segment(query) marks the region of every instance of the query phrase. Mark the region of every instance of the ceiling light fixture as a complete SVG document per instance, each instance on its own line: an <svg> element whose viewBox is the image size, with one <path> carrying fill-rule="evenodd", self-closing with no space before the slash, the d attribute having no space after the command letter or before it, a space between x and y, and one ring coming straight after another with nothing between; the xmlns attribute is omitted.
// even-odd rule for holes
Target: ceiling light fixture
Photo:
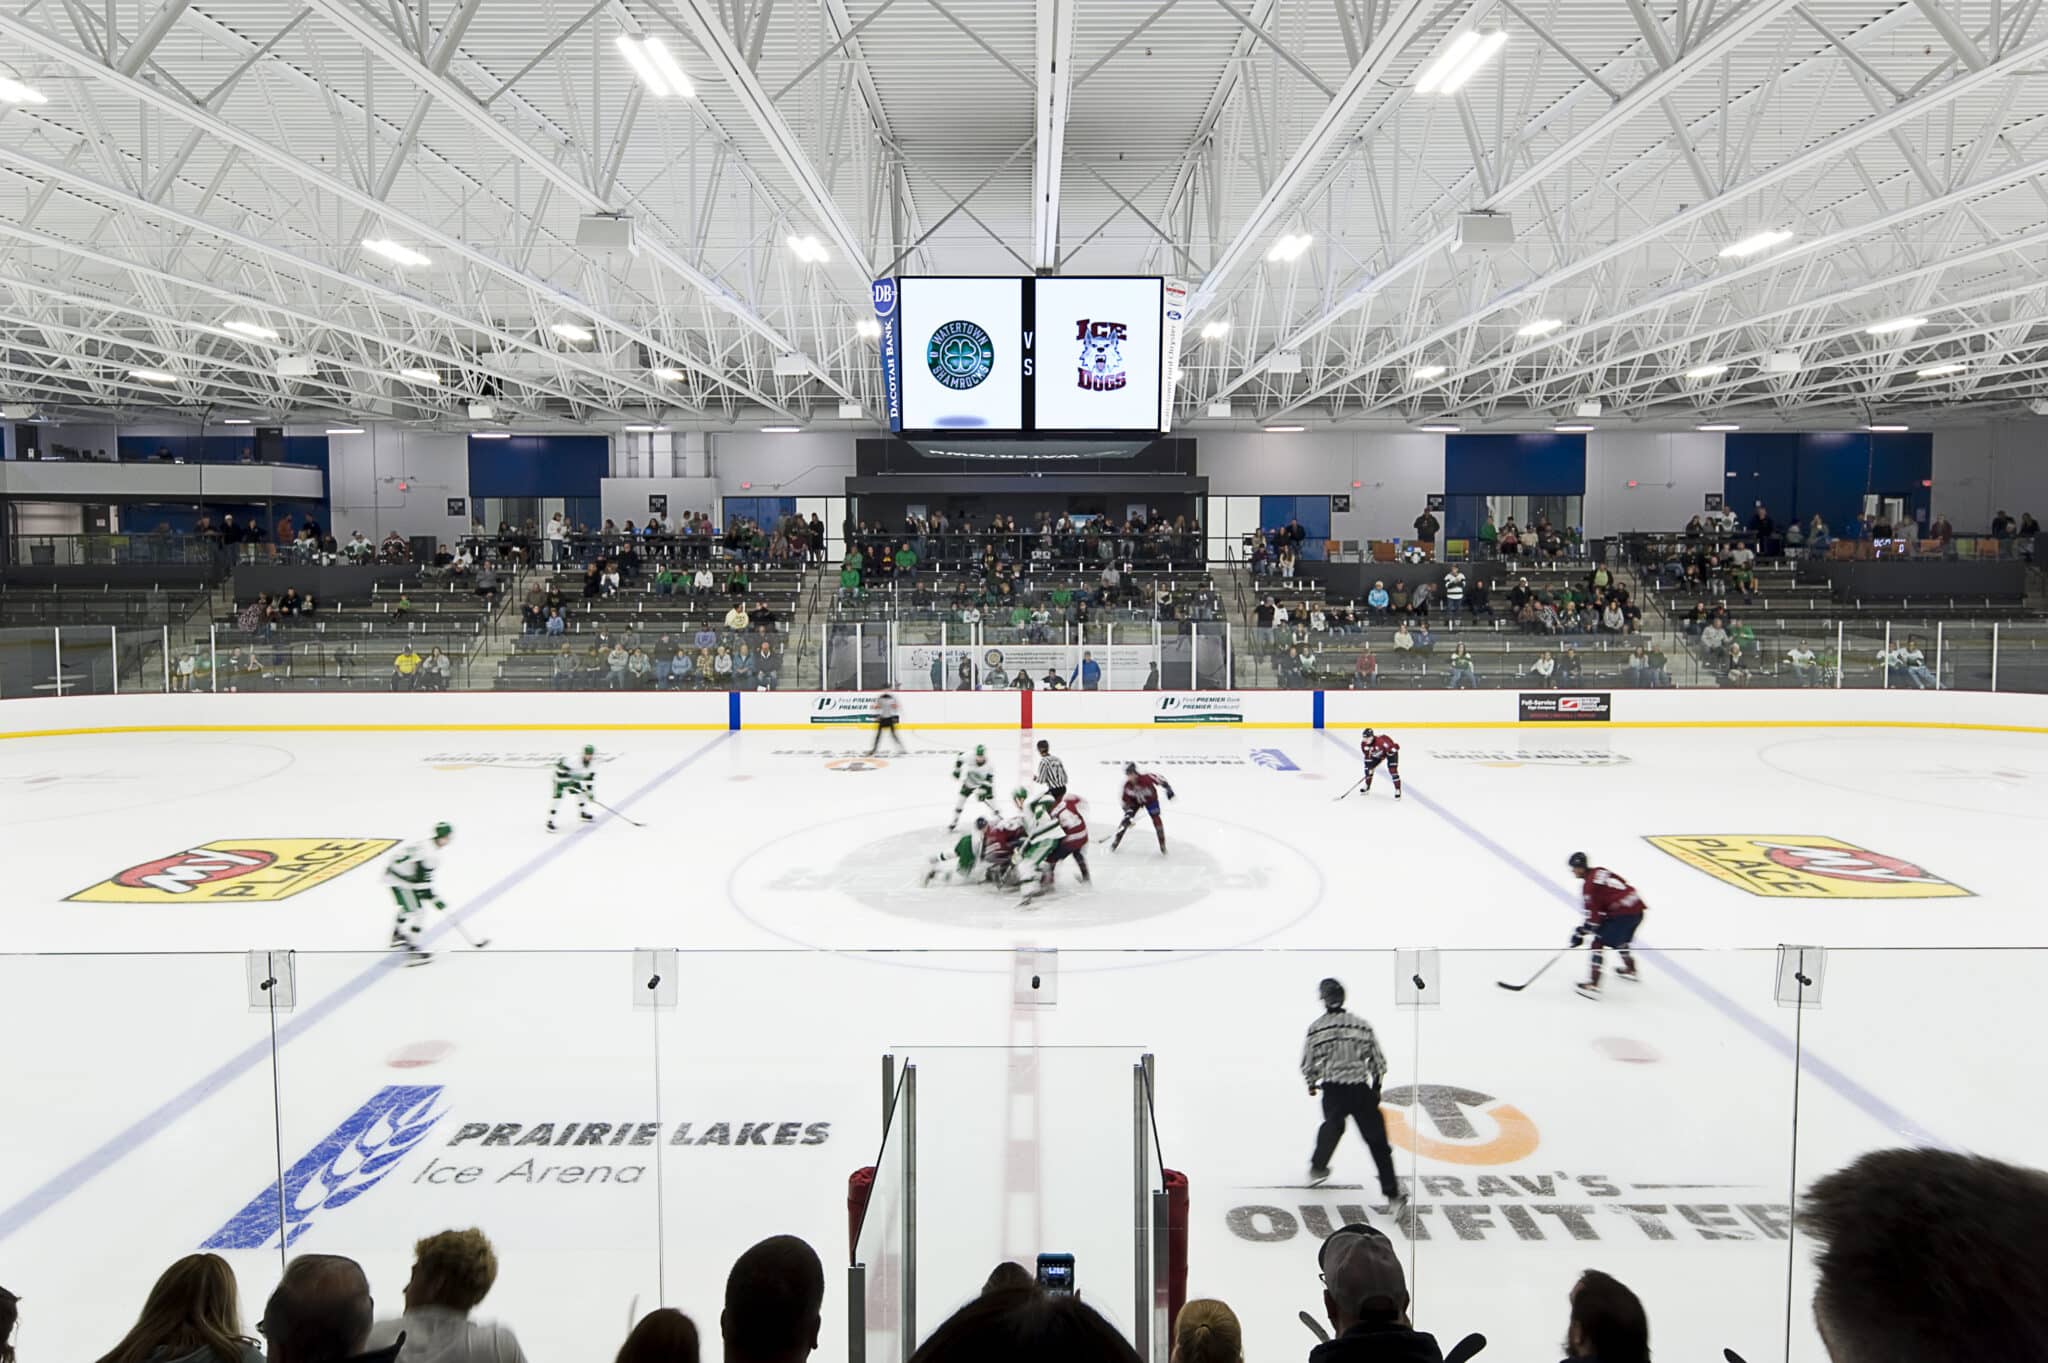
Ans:
<svg viewBox="0 0 2048 1363"><path fill-rule="evenodd" d="M1435 434L1450 434L1461 433L1462 427L1456 424L1440 423L1422 424L1418 428L1421 432Z"/></svg>
<svg viewBox="0 0 2048 1363"><path fill-rule="evenodd" d="M1270 250L1267 258L1269 261L1292 262L1302 255L1313 242L1312 234L1303 233L1299 234L1285 234L1278 239Z"/></svg>
<svg viewBox="0 0 2048 1363"><path fill-rule="evenodd" d="M686 376L683 370L669 367L657 367L651 371L656 378L669 382L681 382Z"/></svg>
<svg viewBox="0 0 2048 1363"><path fill-rule="evenodd" d="M629 424L622 427L622 430L628 433L655 433L665 431L667 427L647 424Z"/></svg>
<svg viewBox="0 0 2048 1363"><path fill-rule="evenodd" d="M1525 338L1537 338L1551 334L1563 328L1565 324L1561 319L1541 318L1530 321L1517 329L1516 335Z"/></svg>
<svg viewBox="0 0 2048 1363"><path fill-rule="evenodd" d="M1790 240L1794 234L1788 230L1772 229L1759 232L1731 243L1719 252L1720 257L1728 259L1743 259L1766 252Z"/></svg>
<svg viewBox="0 0 2048 1363"><path fill-rule="evenodd" d="M549 330L560 339L574 343L587 343L594 340L594 333L582 326L567 322L558 322L550 325Z"/></svg>
<svg viewBox="0 0 2048 1363"><path fill-rule="evenodd" d="M1939 364L1918 370L1917 377L1921 379L1936 379L1961 373L1970 367L1969 363L1960 361Z"/></svg>
<svg viewBox="0 0 2048 1363"><path fill-rule="evenodd" d="M1448 372L1448 367L1441 364L1430 364L1413 367L1410 371L1410 379L1417 382L1427 382L1441 377Z"/></svg>
<svg viewBox="0 0 2048 1363"><path fill-rule="evenodd" d="M430 257L387 237L363 240L363 248L397 265L417 268L426 267L432 263Z"/></svg>
<svg viewBox="0 0 2048 1363"><path fill-rule="evenodd" d="M472 432L472 438L486 440L507 440L511 438L511 433L502 431Z"/></svg>
<svg viewBox="0 0 2048 1363"><path fill-rule="evenodd" d="M1704 380L1718 377L1728 372L1729 366L1724 363L1709 363L1693 367L1683 372L1687 380Z"/></svg>
<svg viewBox="0 0 2048 1363"><path fill-rule="evenodd" d="M876 319L871 317L865 317L858 320L855 325L856 330L859 335L868 339L878 339L882 333L881 323Z"/></svg>
<svg viewBox="0 0 2048 1363"><path fill-rule="evenodd" d="M1710 423L1697 425L1696 430L1701 432L1716 433L1734 432L1740 430L1740 425L1732 423Z"/></svg>
<svg viewBox="0 0 2048 1363"><path fill-rule="evenodd" d="M1910 430L1909 426L1902 424L1868 424L1865 429L1873 433L1904 433Z"/></svg>
<svg viewBox="0 0 2048 1363"><path fill-rule="evenodd" d="M1455 93L1506 45L1508 35L1502 30L1486 31L1466 30L1455 37L1436 60L1425 69L1416 84L1416 93L1448 96Z"/></svg>
<svg viewBox="0 0 2048 1363"><path fill-rule="evenodd" d="M648 92L658 100L674 96L686 98L694 97L694 84L659 37L640 38L622 33L615 40L618 49Z"/></svg>
<svg viewBox="0 0 2048 1363"><path fill-rule="evenodd" d="M354 436L366 434L364 428L348 427L340 427L338 428L327 428L325 434L330 437L343 436Z"/></svg>
<svg viewBox="0 0 2048 1363"><path fill-rule="evenodd" d="M1230 323L1226 320L1217 320L1205 324L1201 329L1200 335L1203 340L1217 340L1226 335L1230 329Z"/></svg>
<svg viewBox="0 0 2048 1363"><path fill-rule="evenodd" d="M40 105L48 102L47 96L34 88L12 77L0 76L0 103Z"/></svg>
<svg viewBox="0 0 2048 1363"><path fill-rule="evenodd" d="M1597 429L1593 425L1581 423L1559 424L1552 428L1555 433L1570 434L1580 434L1591 433Z"/></svg>
<svg viewBox="0 0 2048 1363"><path fill-rule="evenodd" d="M1901 317L1867 326L1864 333L1874 336L1889 335L1919 328L1928 324L1928 319L1924 317Z"/></svg>
<svg viewBox="0 0 2048 1363"><path fill-rule="evenodd" d="M798 236L793 234L786 237L786 244L801 262L815 264L823 264L830 260L830 251L813 235Z"/></svg>
<svg viewBox="0 0 2048 1363"><path fill-rule="evenodd" d="M796 425L768 425L760 428L761 433L768 434L792 434L799 433L802 428Z"/></svg>
<svg viewBox="0 0 2048 1363"><path fill-rule="evenodd" d="M251 419L245 418L224 418L221 424L229 426L247 426L252 424Z"/></svg>
<svg viewBox="0 0 2048 1363"><path fill-rule="evenodd" d="M163 384L175 383L179 381L178 376L172 373L160 370L148 368L135 368L130 370L130 376L147 382Z"/></svg>
<svg viewBox="0 0 2048 1363"><path fill-rule="evenodd" d="M1282 434L1300 433L1306 430L1305 426L1293 424L1280 424L1278 425L1268 425L1264 427L1265 433Z"/></svg>
<svg viewBox="0 0 2048 1363"><path fill-rule="evenodd" d="M279 332L251 321L236 319L223 323L223 329L248 338L270 341L280 340Z"/></svg>
<svg viewBox="0 0 2048 1363"><path fill-rule="evenodd" d="M423 368L406 368L398 371L398 377L416 383L430 385L438 385L441 381L440 377L436 371Z"/></svg>

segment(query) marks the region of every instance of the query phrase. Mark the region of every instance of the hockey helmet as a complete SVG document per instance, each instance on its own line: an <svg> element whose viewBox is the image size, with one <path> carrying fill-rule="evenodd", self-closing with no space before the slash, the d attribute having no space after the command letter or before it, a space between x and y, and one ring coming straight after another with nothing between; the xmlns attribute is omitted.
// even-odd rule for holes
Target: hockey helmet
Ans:
<svg viewBox="0 0 2048 1363"><path fill-rule="evenodd" d="M1362 729L1362 739L1369 741L1375 738L1375 730L1370 727Z"/></svg>
<svg viewBox="0 0 2048 1363"><path fill-rule="evenodd" d="M1036 750L1041 753L1045 753L1049 752L1050 745L1048 740L1041 739L1036 742Z"/></svg>
<svg viewBox="0 0 2048 1363"><path fill-rule="evenodd" d="M452 837L452 825L445 821L436 823L434 830L434 840L439 841L445 841Z"/></svg>
<svg viewBox="0 0 2048 1363"><path fill-rule="evenodd" d="M974 826L978 830L984 830L989 827L989 823L986 817L976 817Z"/></svg>
<svg viewBox="0 0 2048 1363"><path fill-rule="evenodd" d="M590 744L585 744L582 750L582 756L587 759L594 757L595 751L594 745Z"/></svg>
<svg viewBox="0 0 2048 1363"><path fill-rule="evenodd" d="M1568 859L1568 866L1575 870L1581 870L1589 868L1589 860L1585 852L1580 851L1572 853Z"/></svg>
<svg viewBox="0 0 2048 1363"><path fill-rule="evenodd" d="M1126 774L1135 775L1139 771L1134 762L1126 762L1124 766L1124 770Z"/></svg>
<svg viewBox="0 0 2048 1363"><path fill-rule="evenodd" d="M1012 793L1013 799L1020 807L1028 803L1030 796L1029 790L1023 786L1017 786Z"/></svg>
<svg viewBox="0 0 2048 1363"><path fill-rule="evenodd" d="M1324 978L1318 985L1319 996L1326 1007L1335 1008L1342 1007L1347 995L1341 982L1334 978Z"/></svg>

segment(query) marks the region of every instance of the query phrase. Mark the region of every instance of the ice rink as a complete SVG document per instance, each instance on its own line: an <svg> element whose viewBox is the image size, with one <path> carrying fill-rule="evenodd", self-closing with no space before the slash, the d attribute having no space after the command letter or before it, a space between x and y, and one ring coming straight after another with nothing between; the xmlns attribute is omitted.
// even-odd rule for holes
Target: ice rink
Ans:
<svg viewBox="0 0 2048 1363"><path fill-rule="evenodd" d="M1131 1063L1156 1056L1163 1160L1191 1180L1190 1289L1237 1305L1252 1359L1298 1357L1312 1342L1293 1312L1318 1309L1317 1237L1363 1214L1385 1227L1365 1150L1347 1134L1330 1186L1304 1186L1318 1112L1296 1070L1320 977L1339 976L1390 1052L1389 1112L1419 1213L1406 1237L1417 1324L1448 1343L1477 1329L1506 1357L1552 1346L1579 1270L1599 1265L1631 1282L1674 1357L1791 1358L1824 1357L1808 1323L1807 1254L1789 1235L1790 1190L1865 1149L1922 1140L2048 1164L2028 1055L2048 934L2032 852L2048 814L2048 733L1928 728L1402 728L1406 798L1356 793L1356 726L1321 730L925 730L869 761L866 731L599 732L599 797L626 817L548 835L546 766L585 736L564 732L75 734L0 742L0 808L16 844L0 939L0 1011L12 1102L0 1179L0 1281L24 1297L24 1363L97 1356L163 1264L204 1244L229 1254L254 1301L276 1277L281 1203L291 1248L355 1255L394 1310L417 1235L474 1223L496 1240L504 1271L482 1314L510 1320L536 1363L609 1356L637 1311L666 1300L714 1330L725 1267L743 1246L775 1230L805 1235L828 1263L825 1359L845 1356L846 1177L876 1158L882 1053L919 1064L921 1326L934 1325L1002 1257L1074 1249L1083 1292L1119 1322L1130 1316ZM983 887L919 885L953 810L952 756L985 742L1004 784L1029 773L1033 738L1049 737L1091 809L1093 886L1061 885L1035 908ZM1647 900L1643 983L1579 999L1574 960L1509 993L1564 945L1577 917L1565 856L1578 849L1633 880ZM445 934L428 968L397 969L379 871L387 841L423 837L438 819L455 824L441 884L478 951ZM1142 823L1109 854L1125 760L1170 780L1165 857ZM1778 1004L1779 943L1827 945L1821 1007ZM294 1007L250 1007L245 950L295 949ZM677 948L674 1008L649 1007L632 949ZM1019 947L1045 948L1047 1005L1017 1002ZM1396 980L1420 971L1426 1007L1402 1007ZM1439 951L1397 972L1397 949Z"/></svg>

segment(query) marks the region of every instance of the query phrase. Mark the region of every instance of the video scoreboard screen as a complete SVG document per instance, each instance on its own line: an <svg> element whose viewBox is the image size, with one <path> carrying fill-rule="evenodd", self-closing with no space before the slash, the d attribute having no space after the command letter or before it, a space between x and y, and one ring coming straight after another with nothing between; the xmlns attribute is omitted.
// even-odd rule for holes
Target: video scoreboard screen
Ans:
<svg viewBox="0 0 2048 1363"><path fill-rule="evenodd" d="M1183 289L1158 277L937 278L906 277L874 283L890 429L900 432L1018 434L1158 433L1170 428L1172 359L1178 349Z"/></svg>

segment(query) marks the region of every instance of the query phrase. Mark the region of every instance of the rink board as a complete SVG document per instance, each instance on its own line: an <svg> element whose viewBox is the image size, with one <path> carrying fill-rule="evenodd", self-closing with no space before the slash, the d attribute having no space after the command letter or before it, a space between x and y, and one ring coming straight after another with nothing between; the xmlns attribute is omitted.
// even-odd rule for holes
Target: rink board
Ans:
<svg viewBox="0 0 2048 1363"><path fill-rule="evenodd" d="M1091 1301L1129 1321L1130 1059L1156 1056L1165 1159L1192 1179L1191 1289L1239 1302L1256 1357L1294 1357L1311 1342L1291 1313L1316 1306L1315 1241L1360 1212L1384 1227L1365 1152L1347 1135L1330 1186L1303 1186L1316 1112L1293 1069L1319 977L1340 976L1390 1052L1398 1162L1422 1209L1404 1246L1421 1322L1448 1341L1476 1328L1511 1353L1551 1346L1569 1283L1587 1265L1614 1270L1646 1297L1660 1339L1780 1357L1793 1270L1793 1358L1822 1357L1807 1327L1807 1251L1788 1228L1791 1187L1869 1147L1926 1140L2048 1165L2031 1088L2003 1040L2037 1030L2043 926L2031 858L2048 783L2048 713L2029 698L1845 693L1618 697L1612 722L1515 725L1513 695L1327 694L1317 734L1313 693L1265 696L1242 720L1156 725L1157 695L1037 696L1038 732L1025 732L1016 695L906 698L907 753L864 758L873 730L859 719L811 723L818 696L744 697L738 733L722 696L147 697L7 702L0 805L23 849L5 909L0 993L10 1093L45 1120L11 1123L0 1179L0 1281L31 1303L25 1359L93 1357L111 1344L106 1302L136 1302L165 1261L209 1243L231 1258L253 1303L276 1278L279 1153L293 1250L355 1254L395 1302L413 1238L444 1226L482 1225L498 1241L504 1276L481 1314L511 1319L533 1358L579 1357L659 1300L715 1323L724 1269L747 1242L778 1229L806 1235L828 1261L826 1360L842 1358L845 1177L879 1145L876 1063L884 1050L919 1061L923 1200L921 1323L927 1329L1002 1256L1072 1248ZM974 888L918 888L916 868L944 843L953 753L986 742L1004 783L1030 773L1034 737L1049 737L1106 835L1122 762L1135 759L1174 783L1164 858L1141 822L1117 855L1092 850L1098 884L1026 912ZM494 946L407 971L377 950L389 926L373 866L288 875L309 843L412 837L441 816L458 825L444 875L450 901ZM1571 994L1569 961L1524 993L1503 992L1561 948L1575 918L1562 857L1581 846L1629 875L1650 902L1643 986L1593 1005ZM282 895L79 898L107 882L145 885L184 851L274 851ZM584 731L600 746L599 797L650 827L598 824L550 840L537 825L551 756ZM1799 840L1863 850L1889 893L1783 898L1754 849ZM1824 1007L1800 1014L1776 1003L1777 942L1830 943ZM243 949L297 948L297 1007L276 1019L249 1008ZM1349 795L1360 723L1402 740L1407 796ZM1057 947L1058 1005L1015 1006L1012 947ZM676 1008L641 1009L632 946L680 947ZM1440 947L1429 1009L1397 1007L1397 947ZM1856 890L1837 863L1777 870ZM395 1158L368 1177L355 1137Z"/></svg>

